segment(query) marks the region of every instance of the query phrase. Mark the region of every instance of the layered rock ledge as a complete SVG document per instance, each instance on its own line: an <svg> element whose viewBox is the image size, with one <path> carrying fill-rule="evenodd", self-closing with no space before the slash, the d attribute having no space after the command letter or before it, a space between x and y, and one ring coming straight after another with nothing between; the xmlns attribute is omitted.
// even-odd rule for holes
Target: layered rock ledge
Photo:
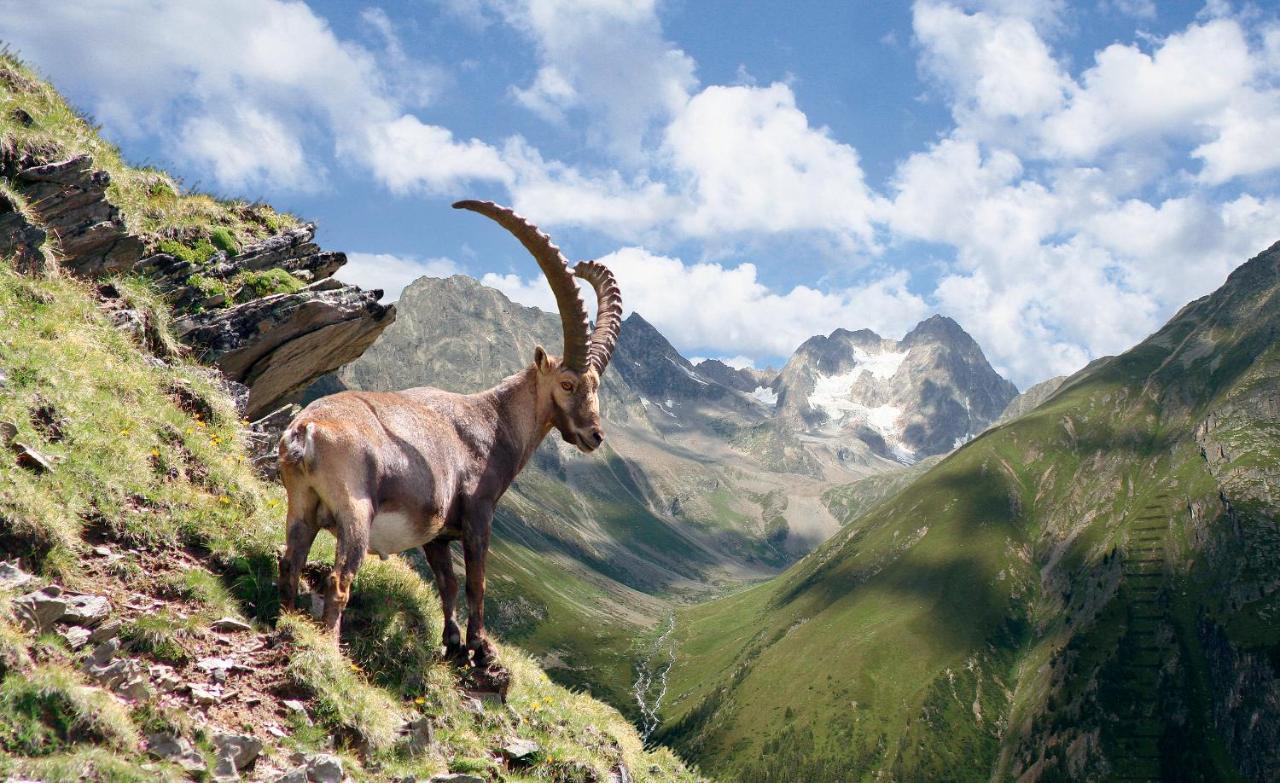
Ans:
<svg viewBox="0 0 1280 783"><path fill-rule="evenodd" d="M149 277L181 316L175 324L176 336L204 361L218 367L227 377L250 388L245 416L259 418L292 398L317 379L358 357L395 318L395 306L379 304L382 291L366 291L331 278L347 261L344 253L322 250L314 241L315 225L310 223L289 228L230 254L223 249L198 262L161 252L148 252L148 241L132 232L111 197L110 173L96 168L88 154L52 161L11 154L0 156L0 170L10 190L0 190L0 253L13 259L23 273L42 274L53 263L79 277L93 279L116 274L135 273ZM230 288L247 274L278 270L298 290L254 297L248 286L210 294L207 281L218 281Z"/></svg>

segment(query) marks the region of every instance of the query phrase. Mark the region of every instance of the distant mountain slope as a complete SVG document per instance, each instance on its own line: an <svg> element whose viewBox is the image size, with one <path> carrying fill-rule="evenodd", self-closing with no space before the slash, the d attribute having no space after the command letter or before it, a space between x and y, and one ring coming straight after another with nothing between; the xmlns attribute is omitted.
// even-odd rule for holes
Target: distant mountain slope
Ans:
<svg viewBox="0 0 1280 783"><path fill-rule="evenodd" d="M1279 244L1238 268L1217 292L1188 305L1157 333L1121 356L1099 361L1067 380L1046 404L980 436L865 513L855 504L844 530L770 583L677 614L675 660L660 738L725 781L1062 779L1271 780L1280 779L1280 491L1280 252Z"/></svg>
<svg viewBox="0 0 1280 783"><path fill-rule="evenodd" d="M953 320L936 315L920 323L900 341L888 340L866 329L853 332L839 328L827 336L816 336L803 343L783 368L776 381L779 414L814 435L845 440L860 439L880 453L908 463L925 456L945 453L984 430L1017 394L1016 388L992 369L976 342Z"/></svg>
<svg viewBox="0 0 1280 783"><path fill-rule="evenodd" d="M695 370L702 376L715 381L725 386L750 394L761 388L767 388L776 376L776 372L771 370L760 370L752 368L734 368L717 359L707 359L696 363Z"/></svg>
<svg viewBox="0 0 1280 783"><path fill-rule="evenodd" d="M1062 385L1066 381L1068 376L1057 376L1038 383L1029 388L1010 401L994 424L1002 424L1013 420L1031 411L1049 399Z"/></svg>

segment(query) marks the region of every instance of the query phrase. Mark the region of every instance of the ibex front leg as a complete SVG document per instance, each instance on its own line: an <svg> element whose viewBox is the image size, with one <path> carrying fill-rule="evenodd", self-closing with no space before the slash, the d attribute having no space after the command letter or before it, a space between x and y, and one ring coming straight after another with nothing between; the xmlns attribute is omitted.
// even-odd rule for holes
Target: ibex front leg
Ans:
<svg viewBox="0 0 1280 783"><path fill-rule="evenodd" d="M484 632L485 567L493 514L493 507L489 506L473 510L467 516L463 542L468 603L467 648L472 653L475 665L484 667L494 660L494 650Z"/></svg>

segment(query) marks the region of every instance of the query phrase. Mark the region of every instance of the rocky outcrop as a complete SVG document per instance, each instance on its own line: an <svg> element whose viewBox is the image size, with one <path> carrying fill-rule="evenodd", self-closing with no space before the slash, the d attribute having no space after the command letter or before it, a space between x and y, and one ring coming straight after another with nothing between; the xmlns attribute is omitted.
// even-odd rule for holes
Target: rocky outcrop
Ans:
<svg viewBox="0 0 1280 783"><path fill-rule="evenodd" d="M130 234L120 211L107 197L111 179L108 173L94 168L92 159L86 154L59 161L40 163L24 157L6 162L5 173L12 186L23 199L36 224L24 230L18 226L23 221L9 218L6 244L21 244L25 249L18 254L27 257L40 245L35 228L49 240L61 266L80 276L91 277L130 270L143 254L144 244L139 238ZM16 237L25 232L26 242L15 242Z"/></svg>
<svg viewBox="0 0 1280 783"><path fill-rule="evenodd" d="M264 415L285 399L301 392L313 381L360 356L395 318L395 308L377 303L382 291L366 291L328 278L294 293L273 295L224 309L189 316L174 323L178 338L197 351L201 359L218 367L225 375L251 389L245 415L252 419Z"/></svg>
<svg viewBox="0 0 1280 783"><path fill-rule="evenodd" d="M46 268L46 260L43 249L47 236L44 230L33 224L24 213L21 205L10 195L0 190L0 255L11 258L17 269L24 274L43 273Z"/></svg>
<svg viewBox="0 0 1280 783"><path fill-rule="evenodd" d="M253 244L231 257L221 250L199 265L164 253L157 253L140 261L135 269L152 278L180 311L211 309L228 306L228 294L209 294L200 286L192 284L191 276L198 272L204 279L228 282L245 272L259 272L270 269L280 269L288 272L302 282L311 283L331 277L347 261L345 253L321 250L314 241L315 223L307 223Z"/></svg>
<svg viewBox="0 0 1280 783"><path fill-rule="evenodd" d="M43 273L50 258L78 277L93 278L130 271L149 276L178 312L191 312L175 324L178 337L206 361L218 366L230 379L250 387L246 413L251 419L264 415L319 378L359 356L395 318L395 307L378 304L381 291L366 291L330 279L347 260L343 253L322 250L314 241L315 224L302 224L253 244L230 256L220 250L200 263L163 253L147 253L147 242L131 232L119 209L110 200L111 177L86 154L52 161L10 151L0 157L0 170L10 191L0 190L0 255L11 258L19 270L29 274ZM297 291L256 298L244 286L232 294L208 292L208 280L229 283L247 273L279 269L308 286ZM140 334L139 341L154 352L134 311L115 309L122 328Z"/></svg>

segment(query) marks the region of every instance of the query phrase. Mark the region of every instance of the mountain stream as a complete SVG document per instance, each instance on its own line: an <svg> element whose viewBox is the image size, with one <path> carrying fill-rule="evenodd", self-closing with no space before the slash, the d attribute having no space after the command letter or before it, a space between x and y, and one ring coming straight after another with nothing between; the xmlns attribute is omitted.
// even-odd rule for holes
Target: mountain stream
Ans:
<svg viewBox="0 0 1280 783"><path fill-rule="evenodd" d="M637 662L637 677L633 686L633 693L641 713L639 729L643 741L647 742L660 723L659 714L661 703L667 692L667 681L670 670L675 661L675 647L672 637L675 626L675 613L668 616L658 637L643 651Z"/></svg>

